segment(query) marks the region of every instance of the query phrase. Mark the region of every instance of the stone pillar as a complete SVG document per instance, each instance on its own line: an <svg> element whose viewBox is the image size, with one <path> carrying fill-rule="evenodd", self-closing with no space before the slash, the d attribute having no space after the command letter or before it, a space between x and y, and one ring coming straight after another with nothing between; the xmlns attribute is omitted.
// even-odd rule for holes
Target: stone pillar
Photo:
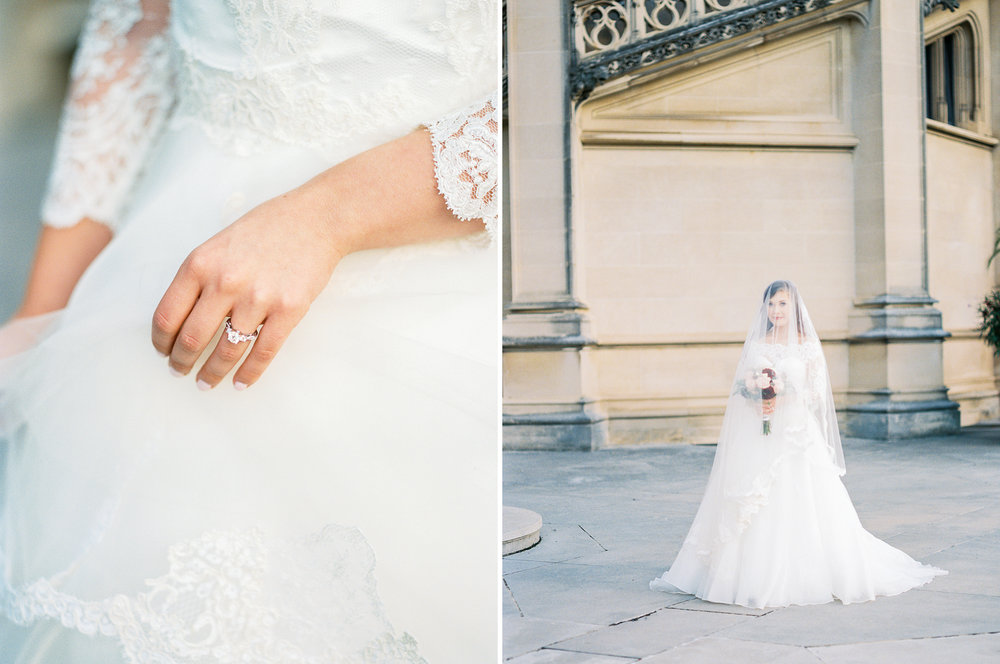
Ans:
<svg viewBox="0 0 1000 664"><path fill-rule="evenodd" d="M870 25L857 31L859 37L855 54L854 116L859 141L855 163L856 299L849 325L849 385L846 422L849 435L883 439L942 433L957 429L959 421L958 405L948 399L943 380L942 341L949 335L942 327L941 316L928 292L925 193L922 3L905 0L872 0Z"/></svg>
<svg viewBox="0 0 1000 664"><path fill-rule="evenodd" d="M589 379L587 348L592 342L587 329L586 307L575 297L574 242L572 222L571 113L567 84L570 41L568 18L572 1L508 0L507 7L508 126L505 140L509 151L507 189L509 235L505 253L504 352L504 447L511 449L590 449L602 445L607 420L587 398Z"/></svg>
<svg viewBox="0 0 1000 664"><path fill-rule="evenodd" d="M1000 37L1000 13L994 5L989 14L989 22L986 32L992 37L989 41L990 50L988 54L992 76L985 81L984 100L988 98L991 113L990 122L993 128L1000 128ZM1000 187L994 186L993 210L994 214L994 228L1000 229ZM1000 182L1000 156L995 148L993 154L993 165L994 183ZM994 286L1000 286L1000 257L992 262L992 276ZM995 365L995 370L1000 370L1000 360ZM1000 380L1000 373L996 376Z"/></svg>

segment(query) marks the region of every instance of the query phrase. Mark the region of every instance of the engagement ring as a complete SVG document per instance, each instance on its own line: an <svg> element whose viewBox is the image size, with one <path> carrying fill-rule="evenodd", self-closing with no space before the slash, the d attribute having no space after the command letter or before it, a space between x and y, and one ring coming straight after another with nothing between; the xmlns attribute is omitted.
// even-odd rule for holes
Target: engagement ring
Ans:
<svg viewBox="0 0 1000 664"><path fill-rule="evenodd" d="M225 324L225 329L227 337L230 343L236 344L247 341L252 341L256 339L258 335L258 331L255 331L251 334L245 334L234 328L233 327L229 318L227 318Z"/></svg>

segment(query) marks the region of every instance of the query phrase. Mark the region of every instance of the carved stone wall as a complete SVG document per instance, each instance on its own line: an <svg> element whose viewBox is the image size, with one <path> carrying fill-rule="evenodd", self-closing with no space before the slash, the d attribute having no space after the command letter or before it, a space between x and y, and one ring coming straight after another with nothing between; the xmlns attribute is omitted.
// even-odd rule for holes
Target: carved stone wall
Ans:
<svg viewBox="0 0 1000 664"><path fill-rule="evenodd" d="M998 119L992 33L1000 28L1000 1L970 0L918 4L880 0L846 0L608 78L571 106L567 166L574 297L588 323L582 352L537 355L508 347L505 376L506 414L576 401L579 412L563 411L567 427L593 424L599 412L603 434L589 438L596 445L715 441L746 327L761 291L772 278L788 278L798 282L822 338L843 428L853 435L896 438L942 431L964 424L995 416L1000 409L991 354L974 333L976 303L1000 274L985 268L1000 205L992 127ZM922 36L975 14L981 59L984 119L977 132L923 123ZM599 48L582 57L579 42L567 44L569 66L601 57ZM747 3L720 13L732 16L764 3Z"/></svg>
<svg viewBox="0 0 1000 664"><path fill-rule="evenodd" d="M996 187L994 169L997 141L991 117L998 87L990 82L989 55L997 49L996 38L989 28L989 22L1000 19L991 15L1000 5L983 0L964 0L956 12L936 11L925 19L925 33L929 39L958 25L971 22L974 28L977 78L975 82L980 93L981 105L976 131L968 131L929 120L926 149L928 274L930 290L939 301L935 306L941 311L943 328L952 335L943 344L944 376L950 398L961 405L962 425L1000 416L992 353L976 333L978 304L995 282L995 269L985 269L994 240Z"/></svg>
<svg viewBox="0 0 1000 664"><path fill-rule="evenodd" d="M570 88L575 99L586 98L595 87L640 68L652 66L679 56L699 51L741 36L764 31L773 26L840 3L846 0L576 0L571 18L575 40L570 77Z"/></svg>
<svg viewBox="0 0 1000 664"><path fill-rule="evenodd" d="M741 49L700 67L654 76L627 88L593 96L578 107L577 120L582 148L577 161L575 226L583 241L581 294L589 307L593 333L597 392L609 416L609 439L612 444L676 441L714 442L745 333L763 288L774 278L792 279L800 286L824 339L837 391L842 399L847 386L847 317L854 291L853 190L850 71L843 65L851 46L849 23L815 27L751 49Z"/></svg>

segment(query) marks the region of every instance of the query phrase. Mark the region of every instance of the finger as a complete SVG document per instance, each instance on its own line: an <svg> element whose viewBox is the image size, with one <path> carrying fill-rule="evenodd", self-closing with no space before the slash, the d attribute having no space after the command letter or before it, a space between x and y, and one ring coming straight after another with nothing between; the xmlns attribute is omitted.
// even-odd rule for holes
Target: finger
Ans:
<svg viewBox="0 0 1000 664"><path fill-rule="evenodd" d="M224 332L212 353L198 373L198 388L205 390L215 387L223 378L237 363L254 342L250 341L231 341L228 332ZM264 316L263 312L256 313L233 312L230 321L232 330L237 334L250 335L254 333Z"/></svg>
<svg viewBox="0 0 1000 664"><path fill-rule="evenodd" d="M203 293L183 323L170 350L169 366L174 372L183 375L188 374L211 340L229 311L230 305L227 300L217 297L207 296Z"/></svg>
<svg viewBox="0 0 1000 664"><path fill-rule="evenodd" d="M152 342L156 350L164 356L170 355L177 336L183 324L190 314L201 294L200 284L185 261L180 268L161 299L153 315L152 326Z"/></svg>
<svg viewBox="0 0 1000 664"><path fill-rule="evenodd" d="M258 337L246 358L237 371L233 378L234 387L238 390L242 390L252 385L259 379L276 355L299 319L287 316L269 316L261 328Z"/></svg>

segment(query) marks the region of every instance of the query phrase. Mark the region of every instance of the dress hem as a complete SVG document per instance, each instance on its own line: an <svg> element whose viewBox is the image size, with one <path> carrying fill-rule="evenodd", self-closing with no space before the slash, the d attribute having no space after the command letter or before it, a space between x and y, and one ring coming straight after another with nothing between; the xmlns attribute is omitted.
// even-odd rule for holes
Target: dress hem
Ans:
<svg viewBox="0 0 1000 664"><path fill-rule="evenodd" d="M695 598L708 602L721 605L736 606L753 609L770 609L785 608L791 606L813 606L822 605L837 601L844 605L859 604L873 601L881 597L893 597L926 585L939 576L947 575L949 571L927 566L923 566L933 572L928 578L920 582L897 591L882 593L876 593L872 596L864 599L855 599L846 601L832 592L830 598L823 601L789 602L784 604L775 604L753 605L734 601L726 602L708 599L694 592L689 591L659 577L650 582L649 586L651 591L665 593L690 595ZM672 585L678 590L661 590L652 587L657 580Z"/></svg>

